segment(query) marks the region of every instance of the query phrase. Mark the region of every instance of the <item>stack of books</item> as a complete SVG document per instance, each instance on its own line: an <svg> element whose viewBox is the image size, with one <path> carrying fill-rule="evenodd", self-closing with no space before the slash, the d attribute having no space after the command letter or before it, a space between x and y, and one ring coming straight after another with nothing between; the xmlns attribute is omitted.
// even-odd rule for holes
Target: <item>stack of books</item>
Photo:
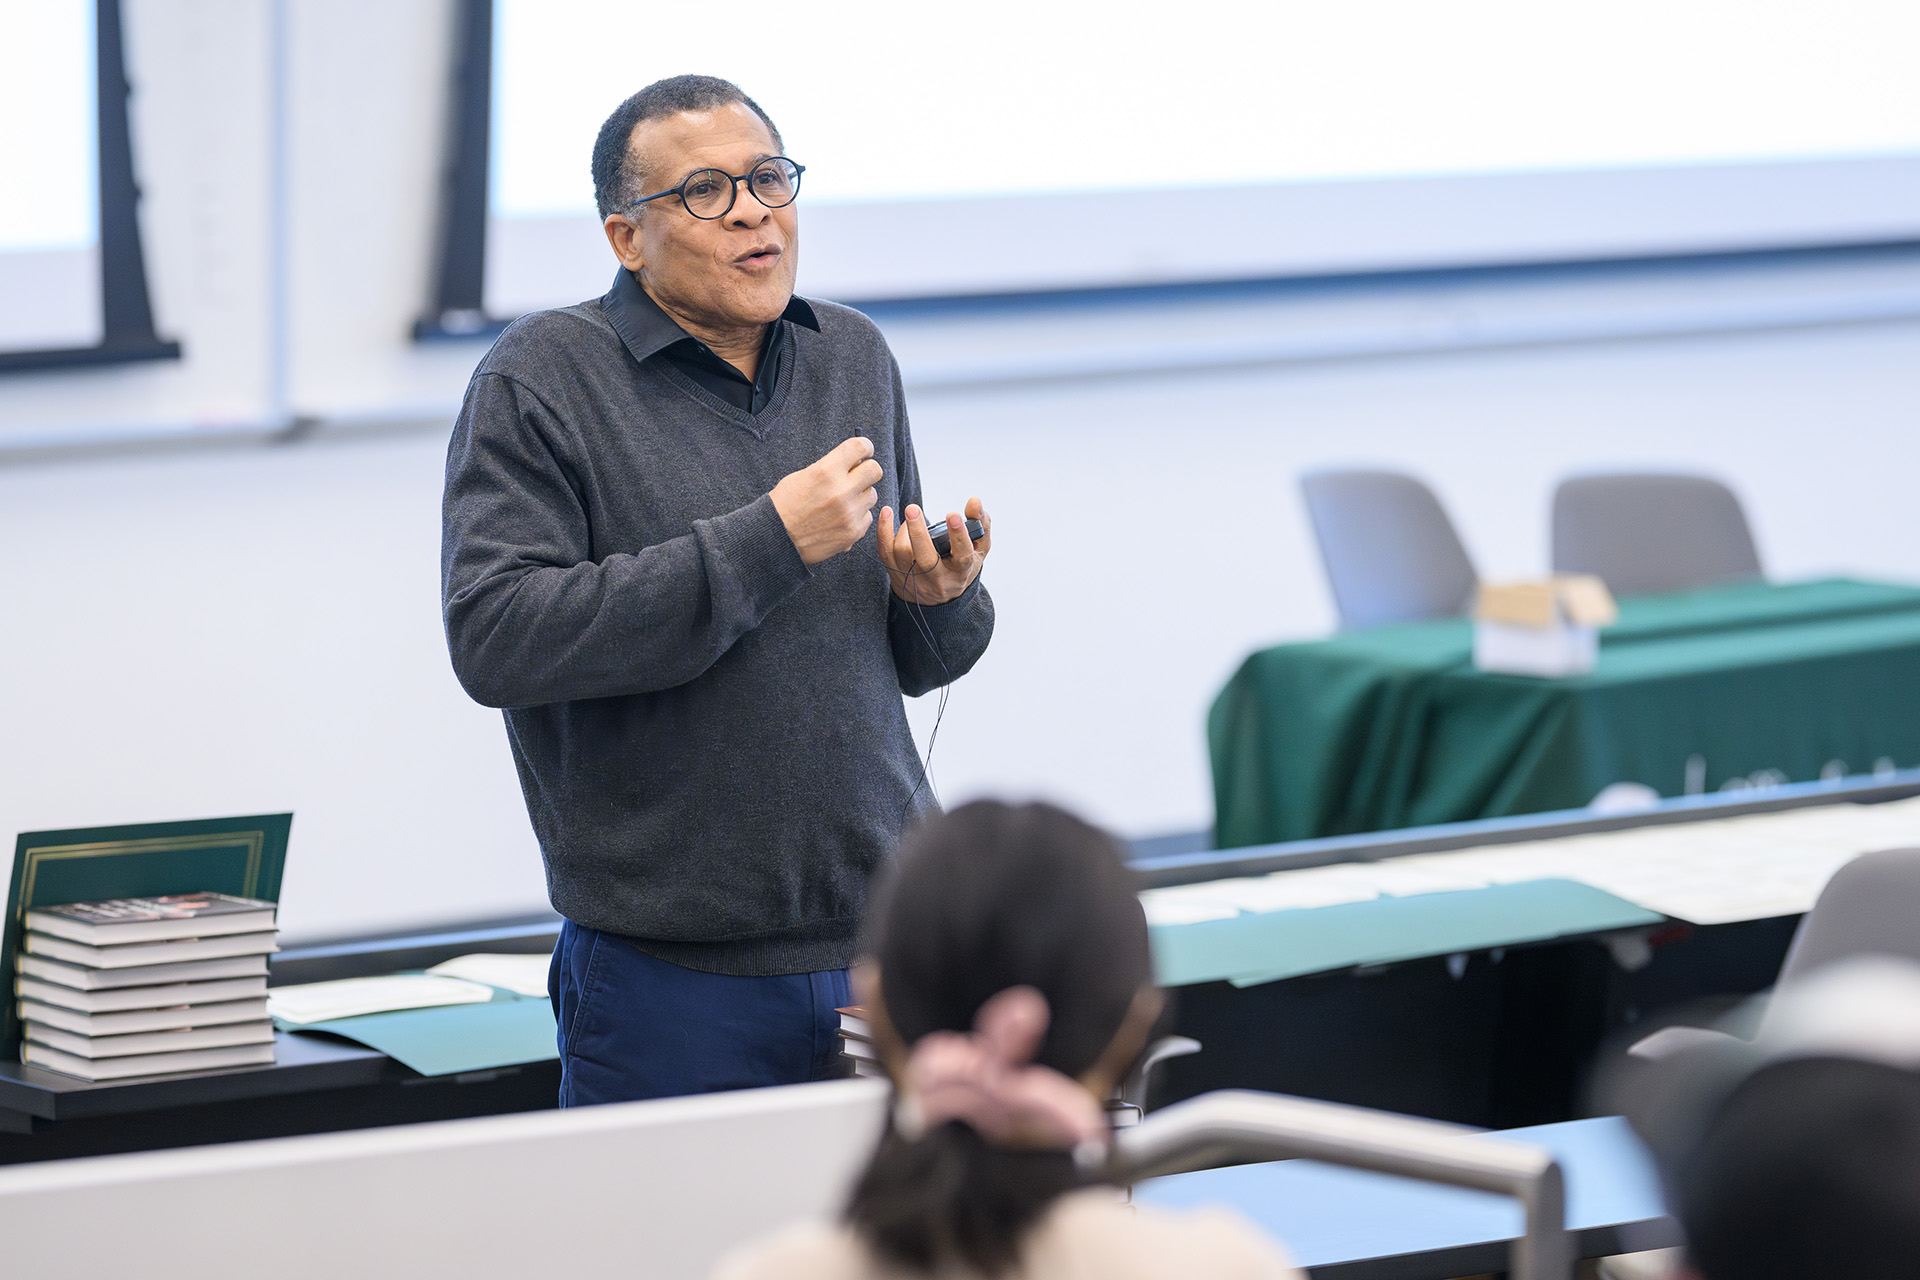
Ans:
<svg viewBox="0 0 1920 1280"><path fill-rule="evenodd" d="M839 1033L843 1054L852 1061L854 1076L885 1077L887 1073L879 1058L866 1017L866 1010L859 1005L835 1010L840 1016Z"/></svg>
<svg viewBox="0 0 1920 1280"><path fill-rule="evenodd" d="M274 1060L273 1027L267 1008L267 955L277 950L274 903L214 893L69 904L29 910L14 984L23 1028L22 1061L91 1081L269 1063Z"/></svg>

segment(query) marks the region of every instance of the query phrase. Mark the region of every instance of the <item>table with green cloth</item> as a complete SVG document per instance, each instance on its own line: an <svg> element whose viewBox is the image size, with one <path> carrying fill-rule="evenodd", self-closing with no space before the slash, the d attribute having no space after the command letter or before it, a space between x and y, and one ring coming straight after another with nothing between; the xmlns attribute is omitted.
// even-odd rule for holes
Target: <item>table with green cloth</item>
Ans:
<svg viewBox="0 0 1920 1280"><path fill-rule="evenodd" d="M1619 621L1603 631L1597 666L1584 676L1542 678L1480 672L1472 664L1472 624L1466 618L1387 626L1262 650L1248 658L1213 703L1208 725L1220 848L1581 807L1612 782L1639 782L1666 796L1767 782L1798 781L1920 763L1920 588L1841 580L1789 584L1744 583L1621 601Z"/></svg>

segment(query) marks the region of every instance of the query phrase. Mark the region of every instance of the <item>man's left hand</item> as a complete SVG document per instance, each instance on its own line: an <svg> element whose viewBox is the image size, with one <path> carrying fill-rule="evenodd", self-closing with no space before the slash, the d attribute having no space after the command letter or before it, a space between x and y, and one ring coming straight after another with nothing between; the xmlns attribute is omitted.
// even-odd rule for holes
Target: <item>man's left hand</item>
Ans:
<svg viewBox="0 0 1920 1280"><path fill-rule="evenodd" d="M897 529L891 507L882 507L877 527L878 555L888 570L893 592L905 601L925 605L942 604L961 595L978 575L991 545L991 520L977 496L967 500L965 517L979 520L986 531L978 542L971 540L961 513L948 512L949 555L943 559L934 548L925 515L919 506L909 504Z"/></svg>

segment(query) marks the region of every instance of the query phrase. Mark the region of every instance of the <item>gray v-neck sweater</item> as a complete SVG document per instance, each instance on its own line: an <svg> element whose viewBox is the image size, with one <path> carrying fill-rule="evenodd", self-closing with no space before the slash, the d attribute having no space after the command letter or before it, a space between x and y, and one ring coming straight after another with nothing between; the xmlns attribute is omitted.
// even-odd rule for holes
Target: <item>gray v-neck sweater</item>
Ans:
<svg viewBox="0 0 1920 1280"><path fill-rule="evenodd" d="M856 433L869 436L884 472L879 501L898 510L921 496L898 369L877 329L855 310L813 302L818 331L783 319L791 363L758 416L733 407L655 353L634 354L612 322L620 313L610 298L523 317L508 328L474 373L450 443L443 508L442 605L454 671L472 698L505 711L506 726L556 910L579 924L627 936L654 956L708 972L762 976L842 967L853 958L870 879L910 823L932 808L902 703L969 671L993 630L993 604L979 581L950 603L915 611L892 594L870 535L852 551L809 568L801 561L768 495L776 483Z"/></svg>

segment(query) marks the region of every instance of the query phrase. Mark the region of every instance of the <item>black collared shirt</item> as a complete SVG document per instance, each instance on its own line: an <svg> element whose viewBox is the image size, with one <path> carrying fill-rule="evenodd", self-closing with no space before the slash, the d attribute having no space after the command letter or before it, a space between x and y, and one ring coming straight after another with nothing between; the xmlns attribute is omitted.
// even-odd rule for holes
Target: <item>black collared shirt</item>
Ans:
<svg viewBox="0 0 1920 1280"><path fill-rule="evenodd" d="M791 362L791 343L787 321L818 331L820 326L812 307L797 295L791 298L780 319L768 326L756 377L751 381L735 367L681 327L641 288L633 274L622 267L601 305L608 319L637 360L666 359L706 390L742 411L756 415L768 404Z"/></svg>

